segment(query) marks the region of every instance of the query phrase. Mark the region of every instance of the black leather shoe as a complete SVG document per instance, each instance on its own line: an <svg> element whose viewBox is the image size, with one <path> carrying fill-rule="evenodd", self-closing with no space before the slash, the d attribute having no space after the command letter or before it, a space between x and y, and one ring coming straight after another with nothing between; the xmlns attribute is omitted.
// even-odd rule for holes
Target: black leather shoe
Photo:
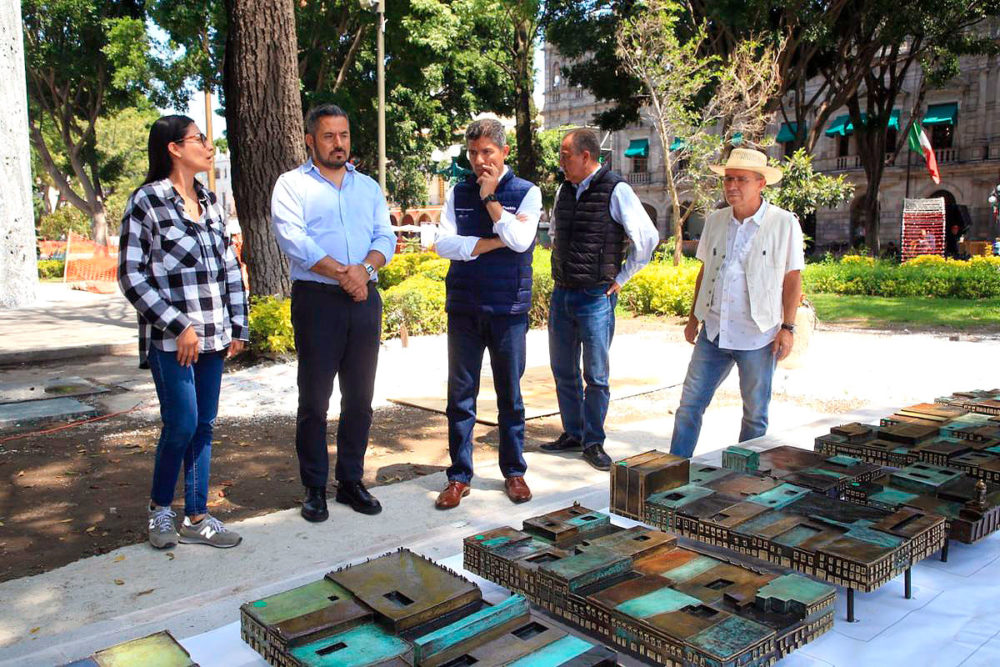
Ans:
<svg viewBox="0 0 1000 667"><path fill-rule="evenodd" d="M329 514L328 512L325 487L308 487L306 490L306 497L302 504L301 511L303 518L311 522L322 522L328 519Z"/></svg>
<svg viewBox="0 0 1000 667"><path fill-rule="evenodd" d="M338 481L338 487L335 499L337 502L349 505L354 510L361 513L369 515L374 515L381 512L382 508L378 500L371 495L360 481L354 482Z"/></svg>
<svg viewBox="0 0 1000 667"><path fill-rule="evenodd" d="M593 467L599 470L606 471L610 470L612 461L603 448L602 444L593 444L583 449L582 458Z"/></svg>
<svg viewBox="0 0 1000 667"><path fill-rule="evenodd" d="M558 439L552 442L546 443L540 446L541 451L551 452L572 451L579 451L582 447L580 442L565 432L560 435Z"/></svg>

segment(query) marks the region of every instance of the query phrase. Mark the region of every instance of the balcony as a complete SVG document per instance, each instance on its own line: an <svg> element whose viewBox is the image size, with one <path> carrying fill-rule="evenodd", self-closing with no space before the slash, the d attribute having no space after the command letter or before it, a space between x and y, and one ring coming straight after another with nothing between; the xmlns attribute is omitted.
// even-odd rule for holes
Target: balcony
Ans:
<svg viewBox="0 0 1000 667"><path fill-rule="evenodd" d="M631 185L649 185L652 181L650 172L631 172L627 174L627 182Z"/></svg>
<svg viewBox="0 0 1000 667"><path fill-rule="evenodd" d="M938 164L950 164L989 161L1000 161L1000 144L980 144L972 146L935 149L935 156ZM814 169L820 172L832 172L856 170L863 168L860 157L856 155L816 159L813 161ZM905 169L907 162L906 147L897 156L895 164L889 167L901 168ZM922 163L922 157L918 154L913 157L911 164Z"/></svg>

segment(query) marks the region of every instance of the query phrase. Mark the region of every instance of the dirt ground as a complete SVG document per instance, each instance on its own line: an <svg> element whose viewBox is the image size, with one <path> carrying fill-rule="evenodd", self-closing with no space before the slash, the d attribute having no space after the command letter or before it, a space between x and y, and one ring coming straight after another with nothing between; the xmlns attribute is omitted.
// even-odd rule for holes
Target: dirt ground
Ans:
<svg viewBox="0 0 1000 667"><path fill-rule="evenodd" d="M4 443L0 449L0 478L10 482L0 485L0 581L41 573L86 557L145 540L145 514L159 425L117 418L47 435L33 435ZM298 506L302 494L294 448L294 417L264 421L218 423L214 437L209 502L210 511L224 521L234 521ZM448 465L446 417L415 408L395 406L376 410L366 461L366 484L377 487L444 470ZM558 417L531 421L527 436L528 449L559 435ZM478 460L496 456L497 429L480 425L476 430L475 455ZM183 485L179 480L174 510L181 510L183 502ZM336 421L330 422L330 440L335 442ZM334 445L330 449L332 471L337 451Z"/></svg>
<svg viewBox="0 0 1000 667"><path fill-rule="evenodd" d="M123 415L50 433L33 433L13 440L8 433L0 441L0 487L0 581L41 573L83 558L145 540L146 509L159 424ZM224 521L236 521L298 506L302 495L294 449L294 416L237 421L219 419L214 436L209 498L210 511ZM411 407L392 406L376 409L366 462L366 482L371 488L399 482L446 469L448 464L446 416ZM608 435L628 424L673 412L679 399L679 387L611 402L607 420ZM529 420L526 426L526 449L530 451L559 435L561 428L558 416ZM623 333L654 328L671 338L680 338L682 328L657 318L620 319L618 330ZM495 461L498 438L496 427L476 426L474 455L477 461ZM849 403L825 404L775 394L775 399L802 403L826 412L845 412L858 406ZM720 391L713 405L735 404L740 398ZM183 485L179 480L174 510L183 508ZM335 442L337 421L329 422L329 442ZM330 446L332 472L337 448Z"/></svg>

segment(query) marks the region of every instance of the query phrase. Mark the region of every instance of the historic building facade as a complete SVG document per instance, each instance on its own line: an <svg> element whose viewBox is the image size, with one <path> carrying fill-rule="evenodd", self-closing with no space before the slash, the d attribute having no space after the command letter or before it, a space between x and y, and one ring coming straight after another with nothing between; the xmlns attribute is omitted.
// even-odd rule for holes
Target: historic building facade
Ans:
<svg viewBox="0 0 1000 667"><path fill-rule="evenodd" d="M945 197L949 225L960 224L969 240L990 239L1000 235L1000 230L987 198L1000 179L1000 57L968 57L961 60L960 74L942 87L927 91L919 113L935 151L941 174L939 186L932 182L920 154L912 154L908 175L906 146L893 164L887 167L880 186L881 212L880 238L883 244L893 240L898 246L904 198ZM813 152L815 169L832 175L843 174L858 187L854 198L840 207L818 211L814 220L805 221L806 233L815 239L818 248L843 247L863 233L865 175L857 154L857 145L845 108L832 114ZM662 177L663 155L654 127L643 120L618 132L601 133L603 153L635 189L663 236L668 233L672 206ZM594 115L611 106L596 100L587 89L569 86L560 73L567 60L547 45L545 64L545 129L592 125ZM906 128L920 81L919 71L910 73L898 101L890 141ZM789 129L777 120L770 128L777 139L789 137ZM772 157L782 157L788 145L780 141L768 150ZM701 222L696 218L687 224L686 234L697 236Z"/></svg>
<svg viewBox="0 0 1000 667"><path fill-rule="evenodd" d="M612 169L621 173L636 192L663 238L669 234L671 202L665 186L663 172L663 155L655 129L646 121L641 122L618 132L598 132L602 142L602 152L605 162L610 161ZM610 103L597 101L587 88L570 86L561 75L561 68L568 63L553 47L545 45L544 130L552 129L593 126L593 116L611 107Z"/></svg>

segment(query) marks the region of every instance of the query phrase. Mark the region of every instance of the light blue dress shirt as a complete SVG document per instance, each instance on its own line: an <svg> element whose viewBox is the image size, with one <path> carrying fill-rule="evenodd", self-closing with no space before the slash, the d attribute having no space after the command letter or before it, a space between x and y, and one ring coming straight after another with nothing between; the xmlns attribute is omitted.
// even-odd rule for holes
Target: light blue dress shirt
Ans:
<svg viewBox="0 0 1000 667"><path fill-rule="evenodd" d="M362 263L371 249L380 252L388 263L395 252L396 238L391 223L386 200L377 182L356 170L349 162L346 166L347 172L339 188L323 176L311 159L299 167L281 175L275 185L271 199L272 226L280 249L290 258L290 279L337 284L335 280L311 271L311 267L327 256L345 265Z"/></svg>
<svg viewBox="0 0 1000 667"><path fill-rule="evenodd" d="M626 182L620 182L613 189L609 206L612 219L623 227L626 235L632 241L622 267L615 281L621 287L648 263L659 241L659 233L635 192ZM575 194L577 201L587 189L600 168L598 167L577 186ZM559 193L554 198L558 201ZM559 187L566 187L565 183Z"/></svg>

